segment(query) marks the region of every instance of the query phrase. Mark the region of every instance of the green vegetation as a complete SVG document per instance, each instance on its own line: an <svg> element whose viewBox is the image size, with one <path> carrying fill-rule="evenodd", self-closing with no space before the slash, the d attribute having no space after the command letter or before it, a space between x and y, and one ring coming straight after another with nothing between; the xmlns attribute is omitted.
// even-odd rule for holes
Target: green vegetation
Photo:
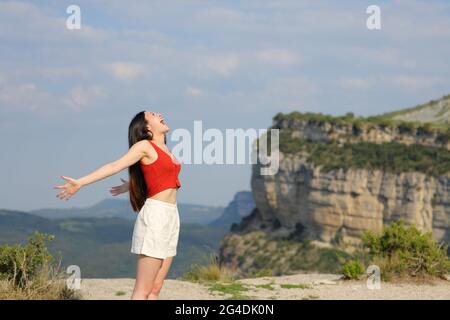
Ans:
<svg viewBox="0 0 450 320"><path fill-rule="evenodd" d="M351 112L343 116L335 116L318 113L307 112L305 113L295 111L288 114L278 113L273 117L273 120L278 121L305 121L311 125L323 125L326 123L336 126L352 126L354 136L360 134L363 128L369 129L374 128L384 129L389 128L393 129L397 128L400 132L414 134L417 129L420 128L425 129L426 134L435 131L439 132L448 128L448 125L440 123L412 121L395 120L391 117L386 115L371 116L365 117L356 117Z"/></svg>
<svg viewBox="0 0 450 320"><path fill-rule="evenodd" d="M238 262L239 278L248 278L263 270L272 270L273 275L287 275L306 271L324 273L342 273L346 279L360 279L366 275L366 268L371 265L380 267L382 280L400 279L406 276L418 279L429 277L443 277L450 272L450 262L447 256L447 246L437 243L433 238L431 232L424 233L420 231L413 225L408 225L400 220L384 227L380 235L369 232L364 233L361 245L353 248L352 252L346 251L347 247L338 245L328 248L314 246L307 238L302 241L271 239L269 235L262 231L254 231L243 234L231 234L224 238L223 243L229 252L236 252L236 257L229 256L228 259ZM238 256L245 257L237 260Z"/></svg>
<svg viewBox="0 0 450 320"><path fill-rule="evenodd" d="M352 126L354 135L361 133L364 127L368 129L377 127L381 129L390 128L398 128L401 132L420 135L432 133L434 131L446 131L449 127L448 123L411 121L397 120L393 118L433 106L441 101L450 99L450 95L446 95L438 100L431 100L430 102L413 107L368 117L356 116L353 113L349 112L342 116L335 116L319 113L307 112L303 113L295 111L288 114L279 113L274 116L273 120L278 121L305 121L309 124L320 125L327 123L337 126ZM439 117L448 110L443 109L440 113L435 116Z"/></svg>
<svg viewBox="0 0 450 320"><path fill-rule="evenodd" d="M219 292L223 294L228 294L232 296L226 299L227 300L246 300L253 299L253 297L249 296L243 294L244 291L248 291L249 289L241 283L234 282L232 283L216 283L210 286L209 291L214 292L214 291Z"/></svg>
<svg viewBox="0 0 450 320"><path fill-rule="evenodd" d="M80 265L82 278L112 278L135 277L136 255L130 254L131 238L134 220L110 217L94 218L71 218L49 219L18 211L0 210L0 244L26 243L28 237L37 231L54 235L55 239L48 244L48 251L56 257L61 256L61 268L65 269L68 265ZM228 228L222 227L215 227L183 223L180 232L179 246L176 257L173 262L168 275L169 280L180 276L188 270L193 263L208 263L208 258L205 254L205 250L216 251L224 235L228 232Z"/></svg>
<svg viewBox="0 0 450 320"><path fill-rule="evenodd" d="M450 141L450 129L449 127L446 131L439 133L436 139L437 142L445 145L446 144Z"/></svg>
<svg viewBox="0 0 450 320"><path fill-rule="evenodd" d="M314 143L303 139L293 138L291 129L283 129L280 133L280 151L284 153L289 153L294 154L304 152L308 161L313 163L318 166L322 166L323 170L327 171L339 169L347 170L351 168L377 169L389 172L396 173L416 171L435 176L441 175L450 171L450 151L443 148L434 148L416 144L410 145L394 142L379 144L369 142L347 143L340 145L336 142L324 143Z"/></svg>
<svg viewBox="0 0 450 320"><path fill-rule="evenodd" d="M307 238L302 241L294 240L277 240L271 239L267 233L260 231L255 231L240 235L229 235L224 238L224 245L232 252L236 252L236 261L240 270L239 277L246 278L251 278L256 276L254 275L275 276L286 274L292 274L307 271L313 271L327 273L336 273L340 271L341 265L351 258L352 255L338 248L321 248L314 246Z"/></svg>
<svg viewBox="0 0 450 320"><path fill-rule="evenodd" d="M412 277L444 277L450 270L450 261L447 255L447 245L439 244L434 240L431 232L424 233L419 230L413 225L408 225L400 220L384 228L381 234L377 235L372 232L366 232L363 237L363 246L368 249L372 259L371 263L380 266L382 279L389 280L393 278Z"/></svg>
<svg viewBox="0 0 450 320"><path fill-rule="evenodd" d="M289 289L293 289L297 288L302 289L311 289L312 287L311 285L305 284L280 284L281 289L282 288Z"/></svg>
<svg viewBox="0 0 450 320"><path fill-rule="evenodd" d="M365 270L364 266L361 261L350 260L350 261L344 264L342 268L342 272L345 278L348 279L352 279L356 280L358 279L364 274Z"/></svg>
<svg viewBox="0 0 450 320"><path fill-rule="evenodd" d="M261 288L262 288L270 290L274 290L273 283L274 282L267 284L254 285L256 286L254 287Z"/></svg>
<svg viewBox="0 0 450 320"><path fill-rule="evenodd" d="M59 270L59 266L54 264L54 258L49 252L47 246L47 242L53 240L55 236L36 232L29 239L27 244L5 245L0 246L0 299L43 299L47 300L54 299L78 299L78 295L71 289L66 286L65 275Z"/></svg>

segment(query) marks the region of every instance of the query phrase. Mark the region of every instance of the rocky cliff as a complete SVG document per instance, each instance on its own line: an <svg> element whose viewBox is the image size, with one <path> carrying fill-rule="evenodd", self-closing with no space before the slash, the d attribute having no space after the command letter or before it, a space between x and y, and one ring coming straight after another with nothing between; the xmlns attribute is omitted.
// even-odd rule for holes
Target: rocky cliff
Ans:
<svg viewBox="0 0 450 320"><path fill-rule="evenodd" d="M258 210L253 213L252 218L244 222L242 230L269 229L274 236L284 238L308 238L325 242L342 241L346 243L358 243L362 234L366 230L381 231L383 225L393 220L402 219L416 225L422 230L433 231L435 239L450 242L450 175L432 177L419 172L391 173L380 170L352 169L345 171L341 169L325 172L303 158L290 155L281 154L279 173L273 176L252 175L252 186L254 198Z"/></svg>
<svg viewBox="0 0 450 320"><path fill-rule="evenodd" d="M335 244L358 245L364 230L379 232L386 223L400 219L414 224L424 231L432 231L436 240L450 243L450 129L444 124L400 121L390 117L378 116L365 118L355 117L351 114L340 117L335 117L318 114L303 114L295 112L287 115L279 114L274 117L272 128L280 129L279 171L274 175L260 175L261 164L253 165L251 184L256 207L250 215L232 228L233 232L222 243L220 254L223 260L235 266L249 264L242 249L249 240L249 234L263 231L272 240L292 240L301 242L305 239L314 240L316 244L327 246Z"/></svg>

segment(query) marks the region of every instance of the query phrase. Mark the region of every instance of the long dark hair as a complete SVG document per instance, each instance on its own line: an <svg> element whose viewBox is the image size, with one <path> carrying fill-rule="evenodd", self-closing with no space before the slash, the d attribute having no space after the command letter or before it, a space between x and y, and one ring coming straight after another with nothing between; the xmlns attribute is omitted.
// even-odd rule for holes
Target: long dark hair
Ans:
<svg viewBox="0 0 450 320"><path fill-rule="evenodd" d="M136 163L128 167L129 177L129 195L132 208L135 212L139 212L147 199L147 188L142 170L140 166L140 161L137 161ZM141 111L134 116L129 125L128 134L129 149L137 142L143 140L153 140L153 134L147 130L147 121L145 118L145 111ZM166 137L164 137L164 141L166 144Z"/></svg>

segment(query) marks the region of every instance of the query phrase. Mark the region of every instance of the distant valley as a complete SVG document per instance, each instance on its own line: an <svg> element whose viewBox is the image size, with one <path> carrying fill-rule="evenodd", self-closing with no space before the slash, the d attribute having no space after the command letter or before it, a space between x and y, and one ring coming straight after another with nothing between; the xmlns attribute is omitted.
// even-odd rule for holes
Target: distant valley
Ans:
<svg viewBox="0 0 450 320"><path fill-rule="evenodd" d="M56 259L62 258L62 266L77 265L81 268L82 278L110 278L135 277L135 255L130 253L131 239L136 213L131 210L128 200L116 199L106 199L88 208L48 209L33 210L28 212L0 209L0 245L5 244L24 243L35 230L55 235L55 240L49 243L49 248ZM181 224L180 235L177 254L167 278L175 278L180 276L189 269L192 264L197 263L202 264L207 262L210 254L216 254L221 240L228 233L231 223L239 221L249 205L241 203L251 198L251 192L239 192L236 197L227 208L216 206L208 206L178 203ZM254 205L251 199L250 206Z"/></svg>

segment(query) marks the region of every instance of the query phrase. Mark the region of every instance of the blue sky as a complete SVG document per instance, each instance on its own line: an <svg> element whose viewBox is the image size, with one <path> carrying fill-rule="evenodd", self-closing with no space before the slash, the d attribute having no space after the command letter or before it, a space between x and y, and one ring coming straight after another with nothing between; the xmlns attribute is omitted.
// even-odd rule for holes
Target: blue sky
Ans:
<svg viewBox="0 0 450 320"><path fill-rule="evenodd" d="M192 131L194 120L202 120L204 129L267 128L276 112L307 111L338 115L351 111L358 115L369 115L411 106L437 98L450 92L450 4L446 1L344 1L207 1L56 1L0 1L0 172L1 176L0 207L21 210L49 207L88 206L110 196L109 188L128 176L126 171L86 187L67 202L58 199L52 187L61 183L60 174L78 178L127 152L127 127L133 115L143 109L163 112L172 130L181 127ZM179 202L219 205L226 205L238 190L250 190L251 165L187 165L182 166ZM371 31L366 28L366 8L372 4L380 5L382 30ZM82 30L66 30L67 6L77 4L81 9ZM173 146L169 133L168 146Z"/></svg>

